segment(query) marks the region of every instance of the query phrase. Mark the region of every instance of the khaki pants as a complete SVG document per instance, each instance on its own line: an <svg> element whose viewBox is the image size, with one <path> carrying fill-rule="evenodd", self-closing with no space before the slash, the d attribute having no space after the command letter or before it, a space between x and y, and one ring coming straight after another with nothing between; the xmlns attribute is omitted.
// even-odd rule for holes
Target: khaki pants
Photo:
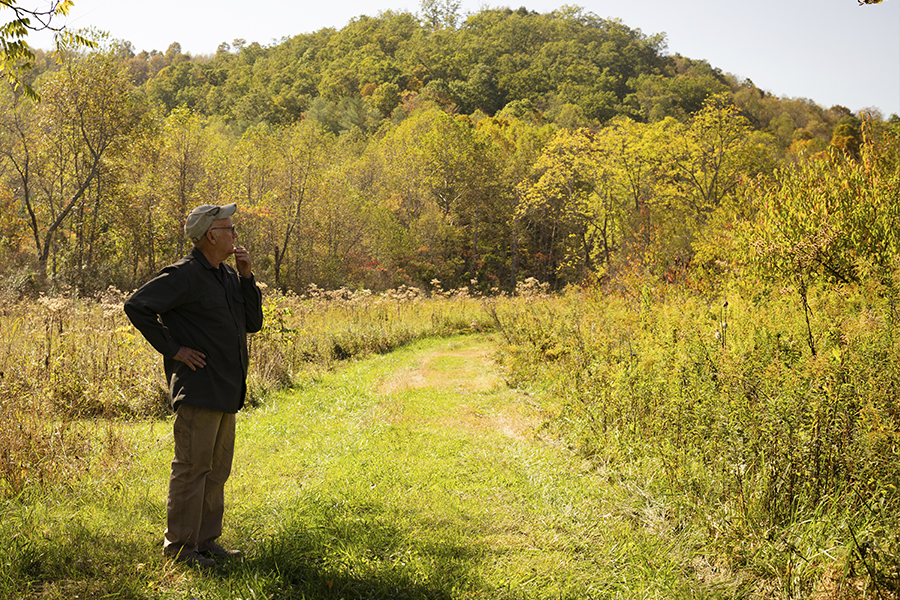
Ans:
<svg viewBox="0 0 900 600"><path fill-rule="evenodd" d="M167 504L167 528L165 532L164 548L166 553L175 554L180 552L203 551L217 538L221 535L224 510L224 485L231 472L235 438L235 415L181 404L177 411L174 425L175 455L172 463Z"/></svg>

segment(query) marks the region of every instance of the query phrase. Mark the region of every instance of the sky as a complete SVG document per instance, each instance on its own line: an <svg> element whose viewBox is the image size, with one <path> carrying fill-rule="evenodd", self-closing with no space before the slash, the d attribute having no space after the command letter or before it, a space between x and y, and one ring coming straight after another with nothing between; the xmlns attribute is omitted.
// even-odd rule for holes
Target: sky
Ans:
<svg viewBox="0 0 900 600"><path fill-rule="evenodd" d="M714 67L752 81L758 87L778 97L809 99L826 109L838 104L855 112L874 107L885 117L900 113L900 0L885 0L880 4L858 6L857 0L516 0L487 3L482 0L460 0L462 16L489 7L508 7L548 13L568 3L603 18L616 18L631 29L639 29L646 35L665 33L668 53L706 60ZM74 29L91 27L108 32L112 38L130 41L136 50L164 50L175 41L190 55L213 54L220 43L242 38L268 47L285 38L329 27L339 29L360 15L376 16L385 10L419 12L420 0L327 0L316 2L292 0L266 0L255 2L229 0L74 0L74 8L62 22ZM50 48L51 37L35 34L27 39L33 47ZM36 0L27 0L19 4L42 4Z"/></svg>

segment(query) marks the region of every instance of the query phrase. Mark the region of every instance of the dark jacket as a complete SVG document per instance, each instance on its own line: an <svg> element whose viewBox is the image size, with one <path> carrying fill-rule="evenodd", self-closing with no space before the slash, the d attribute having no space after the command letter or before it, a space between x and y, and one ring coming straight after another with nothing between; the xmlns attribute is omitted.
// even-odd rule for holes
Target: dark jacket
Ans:
<svg viewBox="0 0 900 600"><path fill-rule="evenodd" d="M124 309L132 323L164 358L164 367L173 408L177 410L181 403L234 414L244 405L248 367L247 333L259 332L263 323L261 293L253 278L242 279L233 268L223 264L214 269L200 250L194 249L190 255L165 268L155 277L140 288L125 302ZM205 353L206 366L192 371L188 365L173 359L182 345Z"/></svg>

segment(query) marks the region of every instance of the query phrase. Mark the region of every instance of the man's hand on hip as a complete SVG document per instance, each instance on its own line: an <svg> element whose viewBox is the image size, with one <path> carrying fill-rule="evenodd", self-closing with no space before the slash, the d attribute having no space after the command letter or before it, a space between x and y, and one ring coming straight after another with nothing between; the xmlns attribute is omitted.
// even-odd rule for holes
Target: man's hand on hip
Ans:
<svg viewBox="0 0 900 600"><path fill-rule="evenodd" d="M195 370L198 368L202 368L206 365L205 356L203 353L188 347L182 346L173 358L188 365L191 370Z"/></svg>

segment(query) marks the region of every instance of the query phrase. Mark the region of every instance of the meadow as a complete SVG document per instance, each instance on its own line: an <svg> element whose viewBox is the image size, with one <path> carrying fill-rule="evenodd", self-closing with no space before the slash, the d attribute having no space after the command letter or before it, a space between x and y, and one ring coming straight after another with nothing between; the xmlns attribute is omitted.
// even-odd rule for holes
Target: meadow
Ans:
<svg viewBox="0 0 900 600"><path fill-rule="evenodd" d="M308 288L302 296L265 290L266 327L251 341L250 401L239 426L246 432L245 471L232 481L237 538L250 557L208 578L165 562L157 546L163 508L170 425L159 359L120 312L125 294L113 288L89 298L65 291L51 297L3 300L0 339L0 598L223 598L548 598L896 598L900 587L900 420L896 400L898 374L897 309L889 288L876 282L805 289L806 311L796 288L736 285L705 294L686 286L623 278L614 285L574 288L553 295L532 279L511 295L481 296L465 288L425 294L411 287L385 293ZM425 354L439 353L435 345L477 346L480 352L449 359L420 396L409 389ZM497 368L497 381L481 386L478 368Z"/></svg>

